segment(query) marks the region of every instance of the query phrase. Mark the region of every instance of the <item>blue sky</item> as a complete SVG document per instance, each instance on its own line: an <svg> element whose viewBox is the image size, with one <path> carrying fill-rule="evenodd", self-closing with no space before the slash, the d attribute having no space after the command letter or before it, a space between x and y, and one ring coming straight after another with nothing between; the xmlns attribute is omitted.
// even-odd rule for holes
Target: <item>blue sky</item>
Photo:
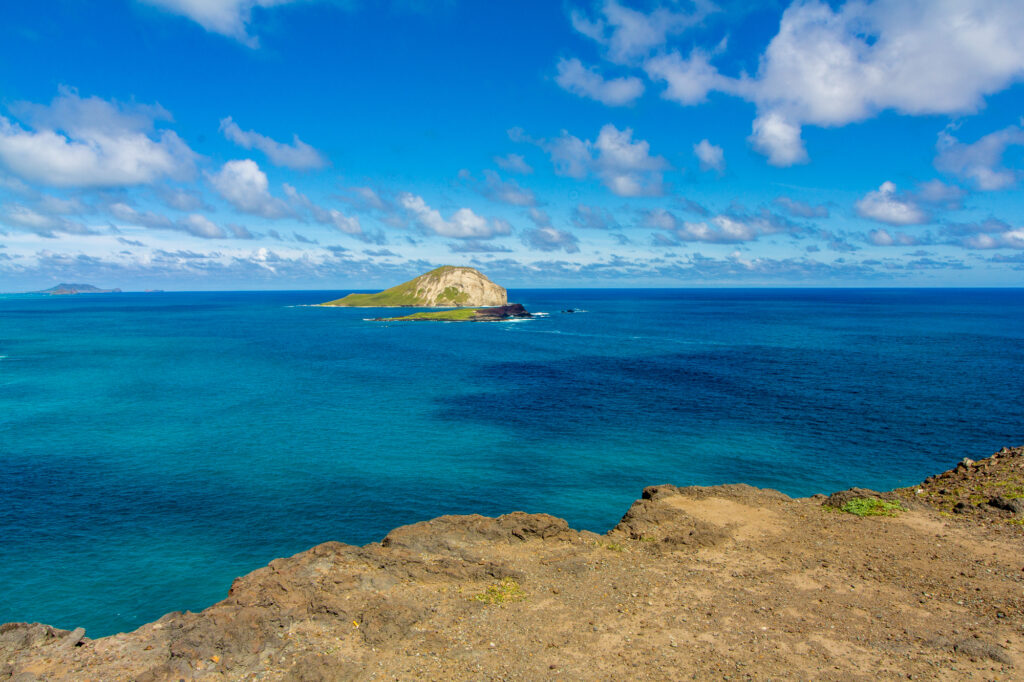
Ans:
<svg viewBox="0 0 1024 682"><path fill-rule="evenodd" d="M1017 286L1024 280L1024 203L1019 186L1024 165L1024 12L1015 0L877 0L870 2L593 1L345 0L49 0L0 6L0 291L28 290L70 280L127 289L375 288L445 263L474 265L507 286Z"/></svg>

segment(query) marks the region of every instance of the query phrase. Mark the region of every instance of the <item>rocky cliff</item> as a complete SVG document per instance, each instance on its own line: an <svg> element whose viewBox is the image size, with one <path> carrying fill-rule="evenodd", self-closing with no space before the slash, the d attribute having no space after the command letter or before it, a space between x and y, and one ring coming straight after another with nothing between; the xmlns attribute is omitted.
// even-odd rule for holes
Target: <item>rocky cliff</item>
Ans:
<svg viewBox="0 0 1024 682"><path fill-rule="evenodd" d="M0 679L34 680L368 680L373 679L520 680L729 679L738 680L1019 679L1024 659L1024 516L1008 502L1024 495L1024 448L1015 448L979 462L968 461L920 485L887 493L860 490L802 499L741 485L678 488L667 484L647 488L615 528L603 535L571 529L564 520L543 514L514 513L499 517L448 516L396 529L381 542L359 547L329 542L236 579L226 599L200 613L172 613L133 632L90 641L81 630L65 631L38 624L0 625Z"/></svg>
<svg viewBox="0 0 1024 682"><path fill-rule="evenodd" d="M402 284L374 294L350 294L340 299L321 304L327 306L370 307L463 307L502 306L507 304L507 291L472 267L442 266Z"/></svg>

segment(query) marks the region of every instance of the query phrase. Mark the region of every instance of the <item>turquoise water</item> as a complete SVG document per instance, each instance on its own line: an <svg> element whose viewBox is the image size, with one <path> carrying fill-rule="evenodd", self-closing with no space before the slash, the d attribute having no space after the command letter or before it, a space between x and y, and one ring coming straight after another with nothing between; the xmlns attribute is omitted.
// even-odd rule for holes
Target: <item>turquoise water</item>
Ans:
<svg viewBox="0 0 1024 682"><path fill-rule="evenodd" d="M483 324L388 324L364 321L368 311L300 306L336 297L339 292L172 293L0 298L0 539L0 621L40 621L67 628L83 625L92 637L133 628L172 610L200 609L225 597L232 578L326 540L369 543L396 526L447 513L548 512L568 519L574 527L605 531L614 524L645 485L745 482L803 496L857 485L880 488L911 484L966 457L984 457L1004 445L1024 443L1024 290L522 290L510 298L551 316L523 322Z"/></svg>

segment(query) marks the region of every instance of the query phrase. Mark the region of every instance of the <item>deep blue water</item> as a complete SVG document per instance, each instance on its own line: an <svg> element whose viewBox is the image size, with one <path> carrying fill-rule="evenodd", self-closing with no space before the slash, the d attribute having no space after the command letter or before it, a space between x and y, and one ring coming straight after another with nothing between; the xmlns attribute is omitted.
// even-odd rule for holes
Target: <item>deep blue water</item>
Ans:
<svg viewBox="0 0 1024 682"><path fill-rule="evenodd" d="M522 290L510 296L550 318L499 324L387 324L364 321L368 311L295 306L334 298L338 292L172 293L0 298L0 622L29 619L67 628L83 625L91 637L133 628L170 610L201 609L225 597L232 578L328 539L358 544L378 540L392 527L448 513L548 512L568 519L574 527L603 531L613 526L645 485L744 482L802 496L856 485L884 488L914 483L966 457L984 457L1004 445L1024 444L1024 290L775 290Z"/></svg>

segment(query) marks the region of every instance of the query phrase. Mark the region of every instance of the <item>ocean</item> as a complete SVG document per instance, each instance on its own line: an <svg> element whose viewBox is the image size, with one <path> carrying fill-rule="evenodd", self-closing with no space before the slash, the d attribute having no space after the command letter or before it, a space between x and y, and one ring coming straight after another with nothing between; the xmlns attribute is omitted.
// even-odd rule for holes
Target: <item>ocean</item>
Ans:
<svg viewBox="0 0 1024 682"><path fill-rule="evenodd" d="M387 323L367 321L376 311L307 307L344 292L123 293L66 297L0 296L0 621L39 621L65 628L84 626L91 638L134 628L173 610L199 610L225 597L233 578L324 541L377 542L392 528L443 514L545 512L566 518L572 526L603 532L613 526L646 485L747 483L801 496L858 486L884 489L912 484L967 457L983 458L1005 445L1024 444L1024 289L727 289L511 290L510 298L547 317L504 323Z"/></svg>

